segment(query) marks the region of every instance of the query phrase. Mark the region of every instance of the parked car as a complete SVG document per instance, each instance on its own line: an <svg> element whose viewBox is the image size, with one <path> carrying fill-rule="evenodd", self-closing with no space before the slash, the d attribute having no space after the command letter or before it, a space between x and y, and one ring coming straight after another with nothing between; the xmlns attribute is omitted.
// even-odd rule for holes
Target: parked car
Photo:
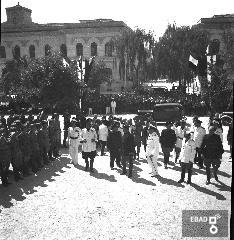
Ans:
<svg viewBox="0 0 234 240"><path fill-rule="evenodd" d="M138 115L148 117L146 116L150 114L152 116L154 121L159 122L166 122L170 121L173 122L181 120L183 117L183 108L181 104L175 103L164 103L162 104L156 104L153 108L152 110L138 110Z"/></svg>

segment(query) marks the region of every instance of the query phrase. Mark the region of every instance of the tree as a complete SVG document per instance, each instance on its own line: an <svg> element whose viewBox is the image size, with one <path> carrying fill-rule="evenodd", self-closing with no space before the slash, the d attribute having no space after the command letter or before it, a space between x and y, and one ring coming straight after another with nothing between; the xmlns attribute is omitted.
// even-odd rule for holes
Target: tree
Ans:
<svg viewBox="0 0 234 240"><path fill-rule="evenodd" d="M135 86L139 86L141 81L144 81L146 77L144 74L142 79L139 79L139 72L145 73L147 68L147 59L149 59L151 55L151 51L154 44L154 38L152 32L146 33L145 30L139 29L134 30L136 31L127 31L123 32L121 36L116 39L115 43L116 51L117 55L120 60L120 75L122 79L128 78L129 79L133 79ZM125 70L127 75L125 77Z"/></svg>
<svg viewBox="0 0 234 240"><path fill-rule="evenodd" d="M15 61L11 62L7 62L3 72L3 79L4 89L12 93L16 94L23 99L28 100L37 99L42 105L47 106L54 106L56 105L61 107L65 103L70 104L74 107L79 105L78 104L81 93L80 89L83 87L84 83L78 80L77 75L77 66L70 61L70 64L64 65L64 59L61 55L56 53L53 53L45 57L36 59L29 61L24 61L17 65Z"/></svg>
<svg viewBox="0 0 234 240"><path fill-rule="evenodd" d="M94 62L93 66L92 64L92 69L91 69L89 81L88 80L87 86L92 89L96 89L99 90L100 84L104 82L109 82L111 81L111 77L112 73L111 74L111 69L107 68L105 62L101 60L102 61Z"/></svg>
<svg viewBox="0 0 234 240"><path fill-rule="evenodd" d="M192 27L186 26L177 27L175 23L173 25L169 24L164 34L155 44L153 51L153 56L157 73L156 75L160 78L166 78L172 82L179 81L180 85L185 85L191 81L194 77L193 73L189 67L189 55L191 54L197 59L204 55L205 55L206 49L208 42L208 33L200 30L195 26Z"/></svg>

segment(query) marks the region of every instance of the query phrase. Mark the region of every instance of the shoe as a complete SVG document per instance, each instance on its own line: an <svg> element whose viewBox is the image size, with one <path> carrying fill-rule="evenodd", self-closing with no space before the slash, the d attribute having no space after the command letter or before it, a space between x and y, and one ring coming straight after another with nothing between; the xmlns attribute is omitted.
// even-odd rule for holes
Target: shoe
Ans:
<svg viewBox="0 0 234 240"><path fill-rule="evenodd" d="M87 168L86 166L85 171L88 171L88 167Z"/></svg>
<svg viewBox="0 0 234 240"><path fill-rule="evenodd" d="M128 178L132 178L132 175L128 175Z"/></svg>
<svg viewBox="0 0 234 240"><path fill-rule="evenodd" d="M120 175L124 175L128 172L123 172L121 173L120 174Z"/></svg>
<svg viewBox="0 0 234 240"><path fill-rule="evenodd" d="M218 181L218 176L214 176L215 180Z"/></svg>
<svg viewBox="0 0 234 240"><path fill-rule="evenodd" d="M94 169L90 169L90 172L94 173Z"/></svg>
<svg viewBox="0 0 234 240"><path fill-rule="evenodd" d="M151 177L156 177L160 175L158 174L154 174L156 175L152 175Z"/></svg>
<svg viewBox="0 0 234 240"><path fill-rule="evenodd" d="M185 181L181 179L177 182L179 183L183 183Z"/></svg>
<svg viewBox="0 0 234 240"><path fill-rule="evenodd" d="M206 185L209 185L210 183L211 182L207 180L206 183Z"/></svg>
<svg viewBox="0 0 234 240"><path fill-rule="evenodd" d="M111 167L111 170L114 170L114 167Z"/></svg>
<svg viewBox="0 0 234 240"><path fill-rule="evenodd" d="M117 167L122 168L122 165L118 164L117 163Z"/></svg>
<svg viewBox="0 0 234 240"><path fill-rule="evenodd" d="M167 165L164 165L164 168L167 169L168 169Z"/></svg>
<svg viewBox="0 0 234 240"><path fill-rule="evenodd" d="M190 182L189 180L185 183L190 184L191 184L191 180Z"/></svg>

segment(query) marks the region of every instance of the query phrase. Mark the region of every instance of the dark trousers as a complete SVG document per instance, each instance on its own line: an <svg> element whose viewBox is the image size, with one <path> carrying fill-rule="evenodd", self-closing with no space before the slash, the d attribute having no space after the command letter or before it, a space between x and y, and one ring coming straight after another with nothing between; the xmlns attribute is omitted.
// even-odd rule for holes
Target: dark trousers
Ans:
<svg viewBox="0 0 234 240"><path fill-rule="evenodd" d="M7 172L8 174L8 169L5 167L0 163L0 175L2 183L3 184L7 184L8 183Z"/></svg>
<svg viewBox="0 0 234 240"><path fill-rule="evenodd" d="M90 164L89 166L89 162L88 158L85 158L86 168L87 170L90 166L90 170L94 170L93 169L94 158L91 158L90 160Z"/></svg>
<svg viewBox="0 0 234 240"><path fill-rule="evenodd" d="M181 149L182 148L176 147L175 148L175 152L176 154L175 161L176 163L180 155Z"/></svg>
<svg viewBox="0 0 234 240"><path fill-rule="evenodd" d="M116 150L118 151L110 151L110 167L113 168L114 166L114 162L115 160L118 167L120 165L121 157L120 151Z"/></svg>
<svg viewBox="0 0 234 240"><path fill-rule="evenodd" d="M201 169L203 166L203 159L201 155L201 149L200 148L196 148L195 162L199 164L198 165Z"/></svg>
<svg viewBox="0 0 234 240"><path fill-rule="evenodd" d="M205 159L204 164L206 167L207 181L210 181L211 177L211 175L210 168L212 164L214 176L216 179L217 175L217 172L219 168L221 163L220 160L221 159Z"/></svg>
<svg viewBox="0 0 234 240"><path fill-rule="evenodd" d="M188 182L191 182L191 178L192 174L193 163L183 163L182 161L181 166L182 171L181 174L181 180L183 180L184 182L186 170L188 171Z"/></svg>
<svg viewBox="0 0 234 240"><path fill-rule="evenodd" d="M133 156L127 155L123 155L122 158L123 172L124 173L128 172L126 170L127 161L128 163L129 161L129 174L127 175L132 176L133 162Z"/></svg>
<svg viewBox="0 0 234 240"><path fill-rule="evenodd" d="M173 149L174 148L168 147L163 147L162 145L162 151L164 155L164 164L167 165L169 163L170 153Z"/></svg>
<svg viewBox="0 0 234 240"><path fill-rule="evenodd" d="M64 133L63 146L66 146L66 141L68 137L68 129L64 129Z"/></svg>
<svg viewBox="0 0 234 240"><path fill-rule="evenodd" d="M99 143L100 141L101 149L101 155L105 155L104 154L105 147L107 143L108 142L100 140Z"/></svg>

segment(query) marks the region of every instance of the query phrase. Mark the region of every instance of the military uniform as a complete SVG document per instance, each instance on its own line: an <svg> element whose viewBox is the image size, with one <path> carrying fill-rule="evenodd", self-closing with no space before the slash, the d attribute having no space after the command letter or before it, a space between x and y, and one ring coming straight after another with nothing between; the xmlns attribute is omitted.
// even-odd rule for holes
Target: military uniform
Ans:
<svg viewBox="0 0 234 240"><path fill-rule="evenodd" d="M20 133L17 129L16 125L13 125L11 129L12 133L11 135L11 139L10 143L12 156L11 160L12 168L13 166L14 177L16 181L23 178L20 175L20 170L24 169L23 168L23 162L22 153L20 148L20 144L19 137Z"/></svg>
<svg viewBox="0 0 234 240"><path fill-rule="evenodd" d="M26 126L24 126L25 129L23 131L19 136L19 140L20 148L22 153L23 163L23 167L22 171L24 176L30 175L29 171L29 167L30 159L32 152L32 150L30 146L30 136L28 131L26 130Z"/></svg>
<svg viewBox="0 0 234 240"><path fill-rule="evenodd" d="M9 139L7 139L6 132L4 128L1 128L0 131L0 172L1 180L3 185L6 186L8 185L8 178L7 174L11 159L11 153Z"/></svg>
<svg viewBox="0 0 234 240"><path fill-rule="evenodd" d="M44 127L39 129L38 132L38 139L40 151L41 156L44 163L44 164L48 164L49 163L48 154L50 145L49 142L49 138L48 131L46 125ZM46 121L44 121L43 124L46 124Z"/></svg>

